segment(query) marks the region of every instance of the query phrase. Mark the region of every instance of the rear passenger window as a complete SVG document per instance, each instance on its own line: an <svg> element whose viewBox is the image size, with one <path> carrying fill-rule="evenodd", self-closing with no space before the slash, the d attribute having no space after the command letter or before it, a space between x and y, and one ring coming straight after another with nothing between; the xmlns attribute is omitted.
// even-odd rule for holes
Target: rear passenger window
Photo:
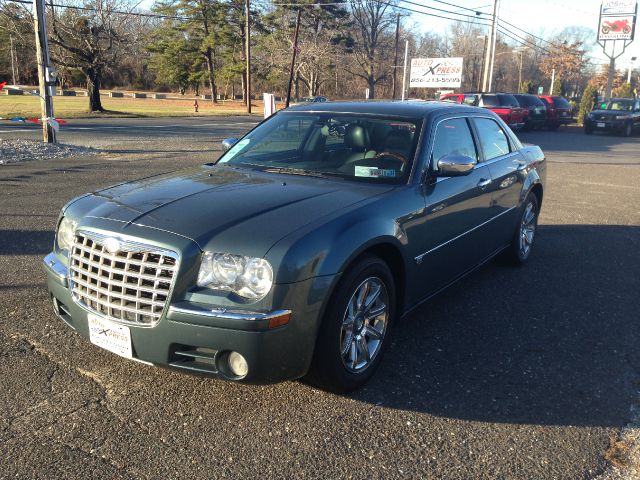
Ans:
<svg viewBox="0 0 640 480"><path fill-rule="evenodd" d="M477 105L477 97L474 95L465 95L463 103L467 105L469 105L473 106Z"/></svg>
<svg viewBox="0 0 640 480"><path fill-rule="evenodd" d="M437 161L447 155L464 155L477 160L478 156L473 139L466 119L449 119L439 123L436 129L433 145L432 157L433 161L432 165L437 169Z"/></svg>
<svg viewBox="0 0 640 480"><path fill-rule="evenodd" d="M485 161L490 160L509 153L510 149L509 141L505 132L498 123L493 120L485 118L475 118L474 120L477 129L481 147L484 154Z"/></svg>

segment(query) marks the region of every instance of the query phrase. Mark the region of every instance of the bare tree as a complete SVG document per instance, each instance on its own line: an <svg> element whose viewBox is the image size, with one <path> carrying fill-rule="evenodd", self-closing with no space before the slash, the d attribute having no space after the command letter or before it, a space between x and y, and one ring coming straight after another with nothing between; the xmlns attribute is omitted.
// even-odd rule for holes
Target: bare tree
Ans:
<svg viewBox="0 0 640 480"><path fill-rule="evenodd" d="M352 17L355 25L354 34L356 45L352 52L357 65L357 70L347 70L352 74L365 80L369 90L369 98L375 98L376 85L390 73L381 68L381 59L380 51L383 46L384 35L394 24L393 10L389 3L375 0L350 0ZM392 39L393 35L387 35L387 39Z"/></svg>
<svg viewBox="0 0 640 480"><path fill-rule="evenodd" d="M104 111L100 96L100 91L105 73L120 62L131 42L129 25L132 21L131 12L134 6L126 0L93 0L75 5L83 9L66 8L61 11L51 10L51 27L52 61L69 69L81 71L86 79L90 112Z"/></svg>

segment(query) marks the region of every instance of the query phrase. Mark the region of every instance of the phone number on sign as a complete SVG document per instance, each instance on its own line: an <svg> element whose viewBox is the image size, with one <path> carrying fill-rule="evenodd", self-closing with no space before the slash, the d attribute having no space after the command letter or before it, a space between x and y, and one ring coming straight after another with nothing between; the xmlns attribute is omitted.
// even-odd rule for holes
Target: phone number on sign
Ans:
<svg viewBox="0 0 640 480"><path fill-rule="evenodd" d="M424 83L454 83L461 84L461 77L430 77L428 78L412 78L410 81L411 84Z"/></svg>

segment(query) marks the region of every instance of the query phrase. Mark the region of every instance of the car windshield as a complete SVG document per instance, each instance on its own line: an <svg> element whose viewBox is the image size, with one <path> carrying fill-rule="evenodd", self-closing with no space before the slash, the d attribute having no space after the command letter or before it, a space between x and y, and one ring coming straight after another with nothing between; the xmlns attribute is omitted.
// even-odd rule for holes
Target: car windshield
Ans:
<svg viewBox="0 0 640 480"><path fill-rule="evenodd" d="M633 111L634 103L632 100L613 100L604 104L602 109L609 110Z"/></svg>
<svg viewBox="0 0 640 480"><path fill-rule="evenodd" d="M556 108L568 109L572 107L570 104L565 98L561 97L553 97L553 101Z"/></svg>
<svg viewBox="0 0 640 480"><path fill-rule="evenodd" d="M514 95L518 101L521 106L544 106L544 104L541 100L536 97L528 95Z"/></svg>
<svg viewBox="0 0 640 480"><path fill-rule="evenodd" d="M499 102L498 98L494 95L483 95L482 100L483 105L492 107L493 106L499 106Z"/></svg>
<svg viewBox="0 0 640 480"><path fill-rule="evenodd" d="M516 99L513 95L507 94L498 94L499 102L500 100L500 105L506 107L519 107L519 105Z"/></svg>
<svg viewBox="0 0 640 480"><path fill-rule="evenodd" d="M217 165L227 164L286 174L325 177L337 177L349 180L382 183L400 183L406 181L412 166L421 124L420 120L387 118L362 114L287 112L282 112L264 122L240 140L218 160Z"/></svg>

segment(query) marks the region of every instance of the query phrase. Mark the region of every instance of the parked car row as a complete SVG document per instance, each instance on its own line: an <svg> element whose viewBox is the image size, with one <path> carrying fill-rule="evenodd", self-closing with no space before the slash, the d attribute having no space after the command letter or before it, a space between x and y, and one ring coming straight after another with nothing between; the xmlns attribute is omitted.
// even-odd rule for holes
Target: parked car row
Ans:
<svg viewBox="0 0 640 480"><path fill-rule="evenodd" d="M522 94L494 93L449 93L441 96L440 100L487 108L499 115L513 130L526 129L546 128L551 131L556 130L563 124L568 124L574 121L569 102L561 96Z"/></svg>

